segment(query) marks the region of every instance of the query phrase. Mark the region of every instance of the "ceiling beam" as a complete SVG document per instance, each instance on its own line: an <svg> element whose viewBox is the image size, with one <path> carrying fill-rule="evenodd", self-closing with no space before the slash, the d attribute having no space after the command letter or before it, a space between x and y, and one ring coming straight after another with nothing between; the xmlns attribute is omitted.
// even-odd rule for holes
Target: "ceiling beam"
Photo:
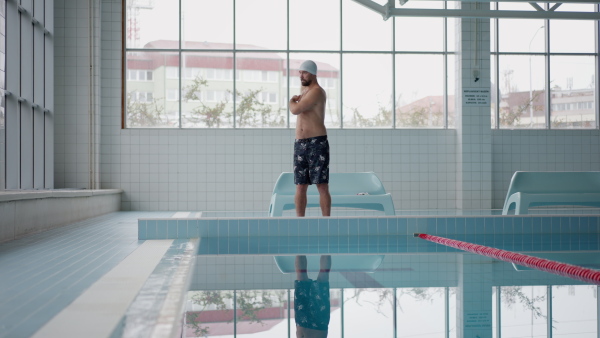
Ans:
<svg viewBox="0 0 600 338"><path fill-rule="evenodd" d="M380 5L371 0L352 0L358 3L381 15L385 21L390 17L394 16L403 17L446 17L469 18L505 18L528 19L555 19L578 20L600 20L600 13L596 12L575 12L537 11L496 10L473 10L451 9L427 9L405 8L392 8L389 1L386 5ZM566 4L566 1L561 2Z"/></svg>

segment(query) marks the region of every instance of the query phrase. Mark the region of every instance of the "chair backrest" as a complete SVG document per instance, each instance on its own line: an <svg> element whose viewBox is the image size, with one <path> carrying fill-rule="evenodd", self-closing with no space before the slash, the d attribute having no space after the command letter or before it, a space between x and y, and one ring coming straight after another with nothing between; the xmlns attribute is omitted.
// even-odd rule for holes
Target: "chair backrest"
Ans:
<svg viewBox="0 0 600 338"><path fill-rule="evenodd" d="M338 195L355 195L359 193L367 193L373 195L385 194L386 192L382 183L374 172L360 172L358 173L330 173L329 189L331 194ZM293 173L287 172L283 172L279 177L274 187L273 193L286 195L295 194L296 187L294 183L294 178ZM315 185L310 185L307 194L313 195L318 193Z"/></svg>
<svg viewBox="0 0 600 338"><path fill-rule="evenodd" d="M600 193L600 172L532 172L516 171L512 177L507 197L516 192L531 193Z"/></svg>

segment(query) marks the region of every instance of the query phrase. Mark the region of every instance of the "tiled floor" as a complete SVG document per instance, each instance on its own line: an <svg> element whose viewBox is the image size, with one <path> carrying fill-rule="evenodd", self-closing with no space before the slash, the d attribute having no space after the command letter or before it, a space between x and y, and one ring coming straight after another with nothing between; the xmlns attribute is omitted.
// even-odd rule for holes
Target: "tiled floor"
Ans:
<svg viewBox="0 0 600 338"><path fill-rule="evenodd" d="M137 219L141 217L170 217L173 212L118 212L90 219L9 242L0 244L0 337L30 337L46 323L72 302L94 283L121 262L144 242L137 239Z"/></svg>

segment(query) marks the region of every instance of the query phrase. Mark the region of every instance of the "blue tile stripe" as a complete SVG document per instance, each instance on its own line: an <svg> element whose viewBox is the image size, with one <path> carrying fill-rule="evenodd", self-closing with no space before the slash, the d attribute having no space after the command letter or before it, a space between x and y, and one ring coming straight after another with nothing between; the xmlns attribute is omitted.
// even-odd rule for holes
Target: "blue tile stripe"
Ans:
<svg viewBox="0 0 600 338"><path fill-rule="evenodd" d="M599 250L600 226L600 216L565 217L561 216L499 216L477 217L451 216L447 217L360 217L252 218L248 219L236 218L156 219L145 218L138 221L138 236L139 240L152 239L175 239L202 238L198 254L262 254L335 253L408 253L431 252L454 252L458 250L414 238L413 233L425 233L513 251L566 251Z"/></svg>

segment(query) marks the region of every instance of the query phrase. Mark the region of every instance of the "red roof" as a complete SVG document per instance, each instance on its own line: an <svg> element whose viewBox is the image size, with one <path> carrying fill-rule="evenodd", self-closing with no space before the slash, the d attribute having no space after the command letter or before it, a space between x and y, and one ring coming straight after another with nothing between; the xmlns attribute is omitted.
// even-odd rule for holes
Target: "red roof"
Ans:
<svg viewBox="0 0 600 338"><path fill-rule="evenodd" d="M136 52L128 52L127 57L127 69L155 69L162 66L180 66L178 54L179 42L174 40L157 40L148 43L143 47L148 51ZM186 52L186 67L233 69L233 53L229 51L233 48L233 44L210 42L186 41L182 47L200 51ZM263 47L247 44L237 44L237 49L250 51L240 51L236 53L237 64L235 68L246 70L265 70L280 71L286 75L286 61L278 53L266 51ZM318 77L332 77L337 78L339 70L326 63L315 61L319 70ZM296 73L300 65L305 60L298 60L290 59L290 70L292 74ZM170 49L174 52L153 52L152 49ZM211 52L202 52L203 49ZM224 50L221 52L213 50Z"/></svg>

